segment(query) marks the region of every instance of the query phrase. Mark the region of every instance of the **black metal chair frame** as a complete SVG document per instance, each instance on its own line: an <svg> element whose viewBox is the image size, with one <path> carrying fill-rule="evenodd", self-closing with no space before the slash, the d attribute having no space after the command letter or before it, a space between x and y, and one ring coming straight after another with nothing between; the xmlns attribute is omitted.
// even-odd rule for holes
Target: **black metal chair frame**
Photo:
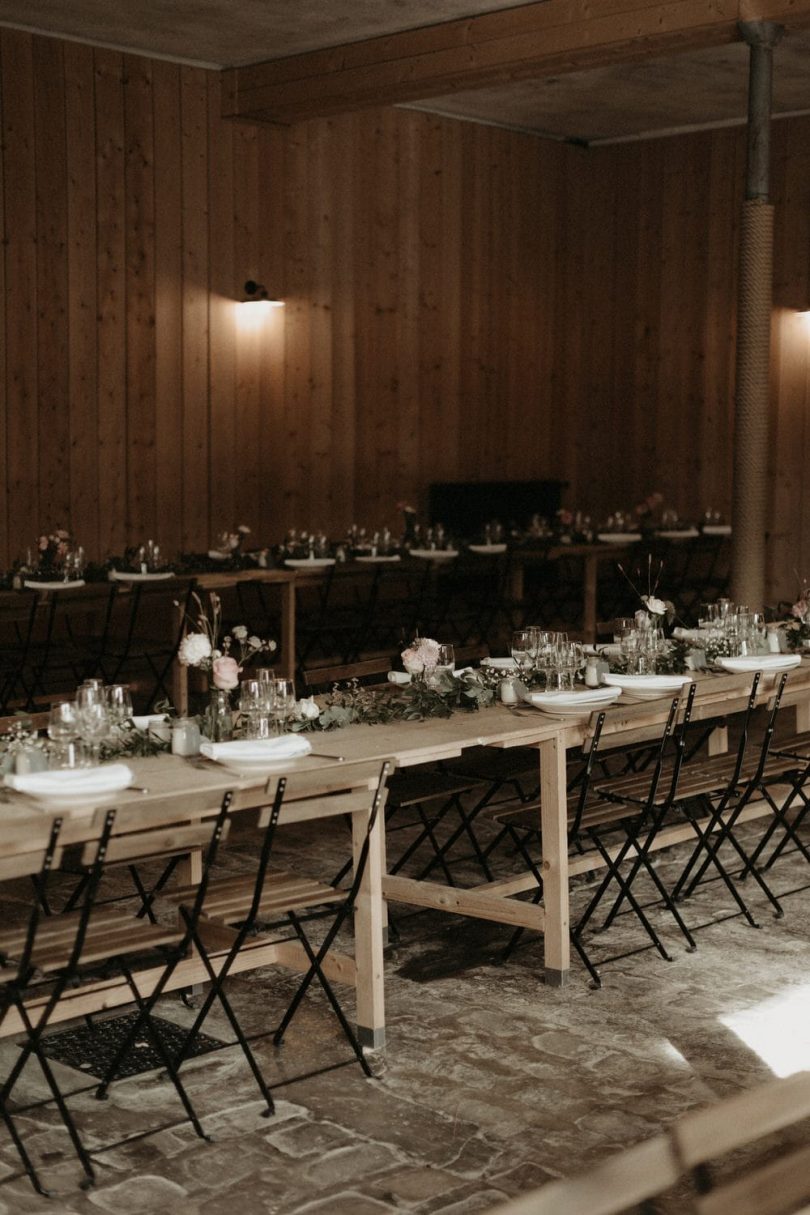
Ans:
<svg viewBox="0 0 810 1215"><path fill-rule="evenodd" d="M750 725L760 682L760 672L754 676L745 713L736 757L725 782L683 799L680 805L696 836L695 846L671 893L674 899L685 899L692 895L711 866L731 895L740 911L752 927L759 927L741 894L730 870L720 859L720 850L727 842L743 866L742 873L746 876L751 875L773 908L777 919L785 914L778 900L735 833L735 828L743 811L757 792L766 797L765 772L777 717L788 676L783 673L772 701L755 768L752 774L746 776L744 769L750 741ZM769 803L773 809L773 800L768 796Z"/></svg>
<svg viewBox="0 0 810 1215"><path fill-rule="evenodd" d="M658 934L632 890L635 879L643 871L652 882L664 907L674 920L691 950L696 948L695 940L650 860L655 839L675 800L696 687L693 681L690 686L680 723L676 723L681 697L673 698L660 740L657 756L644 800L629 804L622 795L614 796L609 785L597 785L595 792L608 806L611 802L617 808L625 807L628 812L618 818L609 816L600 820L598 807L590 822L585 814L578 828L595 847L606 869L605 875L572 930L572 939L581 943L582 933L611 886L616 883L618 894L602 926L603 931L611 925L625 900L663 960L672 960ZM625 837L614 855L603 837L614 835L618 829ZM673 762L663 781L666 755L670 746L674 747ZM623 874L622 867L628 859L631 863L627 875Z"/></svg>
<svg viewBox="0 0 810 1215"><path fill-rule="evenodd" d="M234 1032L266 1105L264 1116L271 1115L275 1107L269 1089L224 989L224 984L240 951L248 938L276 928L261 921L260 914L275 834L287 787L287 779L281 776L277 783L257 862L250 904L239 917L236 933L221 964L214 969L198 923L193 922L185 905L180 903L180 912L188 926L190 937L204 965L210 981L210 988L175 1058L175 1065L179 1068L186 1057L215 1001L219 1002ZM361 1046L323 969L323 962L339 931L353 910L368 859L372 835L384 797L390 764L387 760L382 765L371 805L367 827L350 886L346 892L335 892L336 897L324 911L298 915L293 908L286 908L286 920L306 953L309 966L273 1037L274 1045L279 1046L312 980L317 978L356 1057L366 1075L372 1075ZM313 947L304 928L304 920L319 919L332 913L334 919L318 949Z"/></svg>

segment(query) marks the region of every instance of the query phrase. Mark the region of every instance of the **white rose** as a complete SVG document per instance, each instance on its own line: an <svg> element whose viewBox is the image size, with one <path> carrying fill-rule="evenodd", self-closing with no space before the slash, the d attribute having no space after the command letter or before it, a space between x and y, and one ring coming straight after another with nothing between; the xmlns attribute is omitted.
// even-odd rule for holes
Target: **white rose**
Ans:
<svg viewBox="0 0 810 1215"><path fill-rule="evenodd" d="M644 596L643 599L646 605L648 611L652 614L662 616L666 614L667 608L666 602L653 596Z"/></svg>
<svg viewBox="0 0 810 1215"><path fill-rule="evenodd" d="M306 721L315 720L320 714L321 710L312 697L298 701L296 705L295 715L297 720Z"/></svg>
<svg viewBox="0 0 810 1215"><path fill-rule="evenodd" d="M181 664L189 666L198 666L211 656L212 650L210 639L203 633L192 633L185 636L180 644L178 655Z"/></svg>
<svg viewBox="0 0 810 1215"><path fill-rule="evenodd" d="M255 635L251 635L248 639L248 643L251 649L258 650L262 649L263 644L260 638Z"/></svg>
<svg viewBox="0 0 810 1215"><path fill-rule="evenodd" d="M232 629L233 636L239 641L244 641L247 636L247 628L243 625L237 625Z"/></svg>

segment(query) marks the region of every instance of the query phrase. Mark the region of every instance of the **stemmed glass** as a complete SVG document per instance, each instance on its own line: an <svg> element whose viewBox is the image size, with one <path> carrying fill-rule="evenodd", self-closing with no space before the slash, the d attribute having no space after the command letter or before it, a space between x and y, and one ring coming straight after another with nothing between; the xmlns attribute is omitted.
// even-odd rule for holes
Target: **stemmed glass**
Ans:
<svg viewBox="0 0 810 1215"><path fill-rule="evenodd" d="M530 673L534 665L532 634L531 629L515 630L512 635L511 648L511 655L517 666L521 676L525 679Z"/></svg>
<svg viewBox="0 0 810 1215"><path fill-rule="evenodd" d="M116 684L108 686L105 690L105 697L108 716L111 726L120 732L127 721L131 720L133 712L133 706L129 686L124 684Z"/></svg>
<svg viewBox="0 0 810 1215"><path fill-rule="evenodd" d="M267 685L259 679L250 679L242 682L240 686L240 695L239 708L244 720L244 727L245 737L249 739L258 739L270 737L270 708Z"/></svg>
<svg viewBox="0 0 810 1215"><path fill-rule="evenodd" d="M80 736L77 704L71 700L51 705L47 730L50 740L54 743L53 754L58 767L75 767L82 761L76 745Z"/></svg>
<svg viewBox="0 0 810 1215"><path fill-rule="evenodd" d="M100 745L104 738L108 736L111 724L106 702L104 686L98 680L82 685L77 691L77 702L79 735L88 746L91 763L98 763L100 759Z"/></svg>
<svg viewBox="0 0 810 1215"><path fill-rule="evenodd" d="M272 683L273 691L270 713L275 724L275 732L280 735L284 733L288 723L292 717L295 709L295 692L293 680L285 678L274 678Z"/></svg>
<svg viewBox="0 0 810 1215"><path fill-rule="evenodd" d="M439 652L435 671L437 675L451 674L455 669L455 656L453 644L444 643L439 644Z"/></svg>

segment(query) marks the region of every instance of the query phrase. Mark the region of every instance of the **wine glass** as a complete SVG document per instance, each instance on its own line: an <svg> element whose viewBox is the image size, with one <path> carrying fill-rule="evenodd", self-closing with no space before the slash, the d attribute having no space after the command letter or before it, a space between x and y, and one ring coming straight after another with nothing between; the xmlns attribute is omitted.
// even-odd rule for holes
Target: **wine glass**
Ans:
<svg viewBox="0 0 810 1215"><path fill-rule="evenodd" d="M88 747L90 763L95 764L100 763L100 749L101 743L108 735L110 731L110 720L104 699L87 698L84 703L79 699L78 719L79 733L82 740Z"/></svg>
<svg viewBox="0 0 810 1215"><path fill-rule="evenodd" d="M533 654L532 635L529 629L514 631L512 635L511 648L511 654L522 677L527 677L530 673L534 663Z"/></svg>
<svg viewBox="0 0 810 1215"><path fill-rule="evenodd" d="M446 675L450 676L455 669L455 659L454 648L452 644L440 643L436 667L434 669L435 676L440 677Z"/></svg>
<svg viewBox="0 0 810 1215"><path fill-rule="evenodd" d="M271 707L271 715L275 724L277 734L283 734L289 721L292 717L295 709L295 690L293 680L278 677L273 679L273 695Z"/></svg>
<svg viewBox="0 0 810 1215"><path fill-rule="evenodd" d="M80 765L82 757L77 748L79 737L79 726L77 704L72 701L65 701L51 706L47 730L49 738L53 743L52 755L55 761L54 767L72 767Z"/></svg>
<svg viewBox="0 0 810 1215"><path fill-rule="evenodd" d="M112 684L105 689L105 697L108 715L111 724L119 730L128 720L132 720L133 706L129 686L125 684Z"/></svg>

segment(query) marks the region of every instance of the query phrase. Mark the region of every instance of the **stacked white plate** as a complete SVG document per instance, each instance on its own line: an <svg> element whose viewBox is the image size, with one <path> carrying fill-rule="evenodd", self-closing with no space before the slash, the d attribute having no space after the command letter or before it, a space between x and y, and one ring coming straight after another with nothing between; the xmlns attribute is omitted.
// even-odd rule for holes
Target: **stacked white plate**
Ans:
<svg viewBox="0 0 810 1215"><path fill-rule="evenodd" d="M493 543L491 544L468 544L468 551L479 554L501 554L507 551L507 543Z"/></svg>
<svg viewBox="0 0 810 1215"><path fill-rule="evenodd" d="M684 685L692 681L692 676L688 674L678 675L608 675L603 676L602 683L609 687L621 689L626 699L635 701L650 700L673 695Z"/></svg>
<svg viewBox="0 0 810 1215"><path fill-rule="evenodd" d="M410 555L415 558L435 560L439 561L452 559L458 557L458 551L450 549L410 549Z"/></svg>
<svg viewBox="0 0 810 1215"><path fill-rule="evenodd" d="M249 740L238 740L229 742L215 743L205 740L201 743L200 752L208 758L234 771L247 773L265 771L287 766L292 761L308 755L312 749L310 742L299 734L291 734L269 739Z"/></svg>
<svg viewBox="0 0 810 1215"><path fill-rule="evenodd" d="M55 808L79 808L107 801L132 783L133 773L126 764L117 763L95 768L62 769L30 774L8 774L5 779L6 786Z"/></svg>
<svg viewBox="0 0 810 1215"><path fill-rule="evenodd" d="M658 536L665 539L675 540L693 538L697 537L699 533L698 529L693 526L686 528L676 528L661 530L657 531Z"/></svg>
<svg viewBox="0 0 810 1215"><path fill-rule="evenodd" d="M109 570L109 580L127 582L148 582L159 581L173 578L175 574L171 571L135 572L116 570Z"/></svg>
<svg viewBox="0 0 810 1215"><path fill-rule="evenodd" d="M789 655L769 654L758 656L732 657L721 657L716 660L716 665L731 673L751 673L759 671L767 672L772 671L781 671L795 668L801 664L801 655Z"/></svg>
<svg viewBox="0 0 810 1215"><path fill-rule="evenodd" d="M290 568L305 569L322 568L334 566L336 562L336 558L305 558L303 559L285 559L285 565Z"/></svg>
<svg viewBox="0 0 810 1215"><path fill-rule="evenodd" d="M705 524L702 529L704 535L723 536L731 535L732 529L730 524Z"/></svg>
<svg viewBox="0 0 810 1215"><path fill-rule="evenodd" d="M525 699L529 704L543 712L559 717L579 717L586 716L615 702L622 694L622 689L602 687L595 689L589 688L573 692L531 692L526 694Z"/></svg>
<svg viewBox="0 0 810 1215"><path fill-rule="evenodd" d="M607 532L596 535L599 542L621 544L634 543L642 540L642 534L639 532Z"/></svg>
<svg viewBox="0 0 810 1215"><path fill-rule="evenodd" d="M27 579L23 581L23 586L28 589L53 590L59 591L64 590L76 589L85 585L84 579L75 579L67 581L45 581L33 579Z"/></svg>
<svg viewBox="0 0 810 1215"><path fill-rule="evenodd" d="M379 564L386 563L395 563L400 562L401 558L400 554L386 555L372 555L361 555L355 556L354 560L361 563Z"/></svg>

